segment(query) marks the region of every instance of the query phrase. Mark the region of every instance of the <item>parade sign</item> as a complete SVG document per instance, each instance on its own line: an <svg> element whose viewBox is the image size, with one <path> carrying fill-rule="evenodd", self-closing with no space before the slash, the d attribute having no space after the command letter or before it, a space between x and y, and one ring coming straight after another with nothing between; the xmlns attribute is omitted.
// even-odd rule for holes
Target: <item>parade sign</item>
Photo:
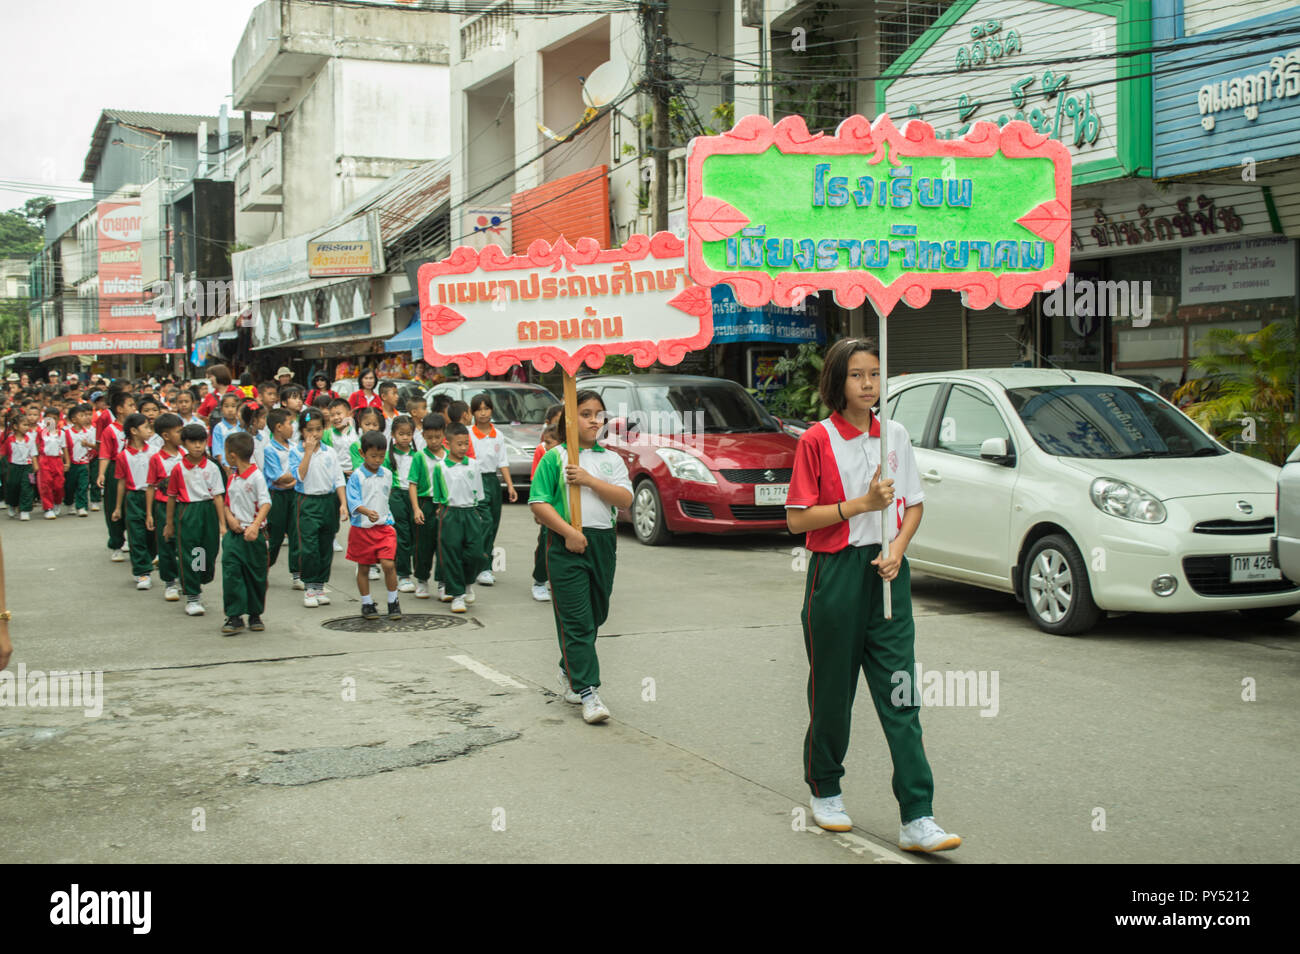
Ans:
<svg viewBox="0 0 1300 954"><path fill-rule="evenodd" d="M1061 284L1068 273L1071 213L1071 159L1066 147L1022 122L978 123L961 139L938 139L929 123L909 120L899 131L886 115L872 123L860 115L843 120L834 136L809 133L802 117L791 116L774 125L763 116L748 116L725 134L692 140L687 159L688 258L690 278L703 285L731 284L741 305L793 305L822 288L832 290L839 305L853 309L869 298L878 312L887 315L901 299L914 308L925 305L934 289L958 290L969 308L1024 307L1034 292Z"/></svg>
<svg viewBox="0 0 1300 954"><path fill-rule="evenodd" d="M682 240L668 232L652 236L634 235L619 249L601 249L596 239L584 238L571 245L562 237L553 245L540 239L530 244L527 255L506 255L497 245L458 248L445 260L420 266L417 275L425 359L431 365L457 364L466 377L503 373L514 364L530 361L542 373L559 364L571 377L583 363L598 369L608 354L630 354L637 366L678 364L688 351L705 347L713 337L710 290L689 282Z"/></svg>

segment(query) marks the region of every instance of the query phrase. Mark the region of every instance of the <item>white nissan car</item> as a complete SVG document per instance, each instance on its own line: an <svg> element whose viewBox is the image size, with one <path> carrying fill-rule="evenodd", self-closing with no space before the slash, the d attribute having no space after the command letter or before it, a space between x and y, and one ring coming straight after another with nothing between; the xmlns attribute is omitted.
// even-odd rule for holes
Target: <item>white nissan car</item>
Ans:
<svg viewBox="0 0 1300 954"><path fill-rule="evenodd" d="M925 495L923 524L907 550L910 566L932 575L1013 593L1041 629L1060 636L1088 631L1107 612L1184 612L1237 610L1256 621L1282 621L1300 609L1300 586L1283 577L1270 554L1278 467L1225 449L1171 404L1131 380L1099 373L1025 368L922 373L890 379L888 393L891 416L907 427Z"/></svg>

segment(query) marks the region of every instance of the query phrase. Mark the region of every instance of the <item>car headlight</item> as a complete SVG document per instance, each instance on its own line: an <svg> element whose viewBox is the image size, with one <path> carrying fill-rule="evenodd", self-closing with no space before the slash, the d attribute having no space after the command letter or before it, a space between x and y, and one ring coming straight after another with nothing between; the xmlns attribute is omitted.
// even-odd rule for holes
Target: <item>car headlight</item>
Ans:
<svg viewBox="0 0 1300 954"><path fill-rule="evenodd" d="M677 479L716 484L716 478L700 459L691 454L680 450L668 448L660 448L655 451L667 466L671 475Z"/></svg>
<svg viewBox="0 0 1300 954"><path fill-rule="evenodd" d="M1156 498L1142 489L1123 481L1106 477L1098 477L1091 483L1090 494L1092 501L1097 508L1110 515L1137 522L1156 524L1164 522L1167 514L1163 504Z"/></svg>

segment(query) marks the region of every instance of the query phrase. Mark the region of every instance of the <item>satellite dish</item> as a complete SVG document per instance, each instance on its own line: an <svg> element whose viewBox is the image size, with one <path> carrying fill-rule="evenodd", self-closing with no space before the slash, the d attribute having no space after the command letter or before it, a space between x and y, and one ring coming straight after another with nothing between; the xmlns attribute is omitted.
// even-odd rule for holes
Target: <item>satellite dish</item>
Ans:
<svg viewBox="0 0 1300 954"><path fill-rule="evenodd" d="M608 61L597 66L583 83L582 91L583 99L587 106L598 109L613 101L629 87L630 79L627 67Z"/></svg>

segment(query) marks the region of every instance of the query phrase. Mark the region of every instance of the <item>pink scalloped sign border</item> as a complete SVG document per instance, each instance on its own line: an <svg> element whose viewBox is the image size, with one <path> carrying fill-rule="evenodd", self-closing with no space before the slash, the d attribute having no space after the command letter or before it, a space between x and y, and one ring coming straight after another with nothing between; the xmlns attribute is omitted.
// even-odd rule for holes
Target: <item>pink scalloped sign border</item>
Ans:
<svg viewBox="0 0 1300 954"><path fill-rule="evenodd" d="M1062 143L1037 133L1027 122L1013 121L1003 126L979 121L962 139L938 140L931 125L911 119L899 130L885 114L871 122L859 114L843 120L833 136L809 133L802 117L790 116L774 124L762 116L751 115L740 120L731 130L718 136L698 137L690 143L687 161L687 260L691 278L702 285L731 284L740 303L754 308L771 302L787 307L822 289L831 290L841 307L856 308L869 298L878 312L886 315L902 300L914 309L925 305L936 288L961 292L968 307L982 310L996 303L1013 309L1026 306L1034 292L1062 285L1069 270L1071 203L1071 156ZM749 224L746 215L719 198L704 195L702 182L704 160L715 155L761 154L774 146L782 154L874 155L888 142L890 157L991 157L999 151L1011 158L1048 158L1054 163L1055 197L1026 210L1015 222L1053 246L1053 264L1046 269L998 275L991 271L907 272L886 284L868 272L793 270L772 276L765 270L716 271L705 263L702 243L730 238Z"/></svg>
<svg viewBox="0 0 1300 954"><path fill-rule="evenodd" d="M497 245L457 247L445 260L420 266L417 275L424 357L431 365L457 364L466 377L504 373L510 366L527 361L544 373L558 365L573 376L583 364L598 369L609 354L628 354L637 367L679 364L687 352L706 347L714 336L710 289L691 282L687 274L684 243L670 232L659 232L652 236L633 235L618 249L601 249L595 238L582 238L571 244L561 237L553 244L539 239L531 244L526 255L506 255Z"/></svg>

